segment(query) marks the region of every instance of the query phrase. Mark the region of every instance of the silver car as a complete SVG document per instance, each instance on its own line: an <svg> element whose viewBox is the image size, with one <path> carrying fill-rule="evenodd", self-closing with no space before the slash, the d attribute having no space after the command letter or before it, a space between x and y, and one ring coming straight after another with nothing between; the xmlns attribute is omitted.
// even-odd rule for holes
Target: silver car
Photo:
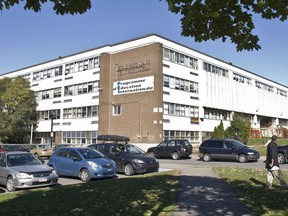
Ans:
<svg viewBox="0 0 288 216"><path fill-rule="evenodd" d="M45 165L36 157L32 154L27 152L0 152L0 184L5 186L9 192L13 191L17 189L28 188L40 187L49 186L57 184L58 180L58 176L55 170L49 166Z"/></svg>

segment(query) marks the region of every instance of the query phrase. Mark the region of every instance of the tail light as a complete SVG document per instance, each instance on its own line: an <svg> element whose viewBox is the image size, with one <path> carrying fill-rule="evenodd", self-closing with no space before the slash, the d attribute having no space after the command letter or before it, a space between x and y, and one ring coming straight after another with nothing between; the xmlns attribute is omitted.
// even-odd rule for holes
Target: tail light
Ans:
<svg viewBox="0 0 288 216"><path fill-rule="evenodd" d="M181 147L180 151L183 152L187 151L186 150L186 148L182 146Z"/></svg>

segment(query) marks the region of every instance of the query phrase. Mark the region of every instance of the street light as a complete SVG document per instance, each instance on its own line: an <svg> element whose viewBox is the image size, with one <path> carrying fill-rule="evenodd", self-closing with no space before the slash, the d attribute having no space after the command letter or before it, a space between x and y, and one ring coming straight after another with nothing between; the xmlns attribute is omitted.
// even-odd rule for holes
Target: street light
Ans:
<svg viewBox="0 0 288 216"><path fill-rule="evenodd" d="M52 111L50 111L51 125L50 140L50 146L52 149L53 137L54 137L53 130L53 124L54 112Z"/></svg>

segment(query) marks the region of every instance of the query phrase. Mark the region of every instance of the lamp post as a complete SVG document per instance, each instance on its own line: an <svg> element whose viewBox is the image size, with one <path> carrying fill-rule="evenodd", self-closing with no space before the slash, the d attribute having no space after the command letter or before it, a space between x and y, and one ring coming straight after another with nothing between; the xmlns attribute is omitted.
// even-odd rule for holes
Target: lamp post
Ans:
<svg viewBox="0 0 288 216"><path fill-rule="evenodd" d="M53 130L53 121L54 115L53 111L50 111L51 125L50 140L50 146L52 149L53 137L54 137Z"/></svg>

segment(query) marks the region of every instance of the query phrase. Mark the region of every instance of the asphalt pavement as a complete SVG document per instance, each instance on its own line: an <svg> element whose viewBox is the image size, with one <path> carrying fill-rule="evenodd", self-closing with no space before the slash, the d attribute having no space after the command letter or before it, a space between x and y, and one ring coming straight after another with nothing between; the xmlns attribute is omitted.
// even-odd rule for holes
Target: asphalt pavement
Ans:
<svg viewBox="0 0 288 216"><path fill-rule="evenodd" d="M193 165L184 165L174 164L165 164L163 168L168 168L179 170L181 171L180 180L180 188L177 195L177 200L176 207L173 213L173 216L219 216L251 216L253 215L249 209L240 201L232 191L228 185L222 180L213 172L212 167L207 166Z"/></svg>

